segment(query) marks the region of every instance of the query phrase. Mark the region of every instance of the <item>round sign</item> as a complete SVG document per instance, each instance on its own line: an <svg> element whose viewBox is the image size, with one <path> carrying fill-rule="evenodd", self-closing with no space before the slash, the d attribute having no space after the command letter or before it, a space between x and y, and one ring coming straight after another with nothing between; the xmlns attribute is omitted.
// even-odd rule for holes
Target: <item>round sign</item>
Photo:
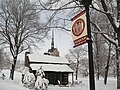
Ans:
<svg viewBox="0 0 120 90"><path fill-rule="evenodd" d="M83 19L77 19L74 23L72 27L72 31L75 36L77 36L81 35L84 30L85 26L85 23Z"/></svg>

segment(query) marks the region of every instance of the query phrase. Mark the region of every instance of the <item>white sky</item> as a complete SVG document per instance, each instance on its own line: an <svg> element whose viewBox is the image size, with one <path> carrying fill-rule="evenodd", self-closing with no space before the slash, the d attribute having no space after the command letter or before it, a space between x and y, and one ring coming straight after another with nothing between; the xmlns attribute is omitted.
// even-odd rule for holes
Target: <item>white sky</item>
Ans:
<svg viewBox="0 0 120 90"><path fill-rule="evenodd" d="M57 48L59 50L60 54L60 56L63 56L68 53L69 49L73 48L73 43L72 38L70 34L70 32L66 32L68 33L60 31L56 29L54 30L55 32L54 31L55 36L54 34L55 41L54 39L55 43L55 48ZM39 47L40 45L41 50L37 51L32 52L34 53L39 53L44 54L42 53L49 51L47 50L51 48L51 39L48 40L47 41L46 39L44 44L38 44ZM40 16L40 18L45 18L50 15L48 14L44 14ZM39 0L31 0L32 2L37 1ZM51 31L50 33L50 37L52 35ZM44 22L45 19L43 19ZM42 21L42 19L40 20ZM71 26L70 24L69 26Z"/></svg>
<svg viewBox="0 0 120 90"><path fill-rule="evenodd" d="M54 47L58 49L59 52L61 57L64 57L68 52L69 54L69 49L72 49L73 47L73 43L72 38L69 31L67 34L67 32L63 32L58 30L59 31L55 30L54 35ZM45 42L43 43L39 43L37 44L40 49L36 49L32 48L32 50L31 50L33 54L45 54L43 53L49 51L47 50L51 48L51 43L52 39L50 37L49 39L45 39ZM24 56L25 52L24 52L20 54L18 58L23 61L24 60ZM50 36L52 33L53 32L50 32Z"/></svg>
<svg viewBox="0 0 120 90"><path fill-rule="evenodd" d="M59 31L55 30L54 35L54 44L55 48L57 48L60 53L60 56L63 56L68 53L69 49L73 48L73 43L71 35L68 33L63 32L58 30ZM36 50L35 53L39 53L38 52L42 54L45 52L49 51L47 50L51 48L51 43L52 39L49 39L45 40L46 41L42 44L39 44L41 49L41 50L37 52Z"/></svg>

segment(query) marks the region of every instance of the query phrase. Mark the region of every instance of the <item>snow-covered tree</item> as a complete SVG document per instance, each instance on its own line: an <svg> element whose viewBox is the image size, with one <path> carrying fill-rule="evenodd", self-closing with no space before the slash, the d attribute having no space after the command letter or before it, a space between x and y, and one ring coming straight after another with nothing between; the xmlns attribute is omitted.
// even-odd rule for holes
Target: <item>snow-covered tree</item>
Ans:
<svg viewBox="0 0 120 90"><path fill-rule="evenodd" d="M40 23L39 15L37 11L36 5L32 3L28 0L2 0L0 4L0 34L2 38L0 40L0 44L4 44L5 47L9 48L9 50L12 56L13 60L11 67L11 70L10 77L13 81L14 77L14 72L16 64L18 58L18 54L19 54L23 51L27 49L31 46L36 46L36 42L42 41L41 39L45 37L47 33L46 34L46 29L44 28L44 24L42 23Z"/></svg>
<svg viewBox="0 0 120 90"><path fill-rule="evenodd" d="M66 57L69 61L71 63L70 67L75 71L76 79L77 80L78 79L78 75L80 74L85 74L82 76L86 76L87 71L88 67L87 56L86 47L82 47L82 48L79 47L74 49L69 50L69 52L66 56ZM86 73L83 73L84 71L85 69L86 71ZM82 71L83 69L83 72ZM80 71L81 71L81 72L80 73Z"/></svg>
<svg viewBox="0 0 120 90"><path fill-rule="evenodd" d="M35 81L35 77L33 73L31 73L27 72L24 77L23 82L24 86L28 88L34 88Z"/></svg>

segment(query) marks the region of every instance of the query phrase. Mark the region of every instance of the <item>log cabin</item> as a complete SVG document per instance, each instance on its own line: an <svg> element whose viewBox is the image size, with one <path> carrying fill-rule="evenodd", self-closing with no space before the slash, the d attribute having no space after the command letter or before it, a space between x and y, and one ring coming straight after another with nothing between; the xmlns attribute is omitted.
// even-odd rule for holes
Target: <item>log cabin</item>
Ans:
<svg viewBox="0 0 120 90"><path fill-rule="evenodd" d="M69 66L70 63L63 57L56 57L48 55L40 55L30 54L27 52L26 51L25 57L26 61L25 59L25 66L27 67L31 67L33 71L34 75L35 74L37 69L38 69L42 66L43 69L45 73L45 79L46 77L49 81L49 84L58 85L69 85L73 84L73 71Z"/></svg>

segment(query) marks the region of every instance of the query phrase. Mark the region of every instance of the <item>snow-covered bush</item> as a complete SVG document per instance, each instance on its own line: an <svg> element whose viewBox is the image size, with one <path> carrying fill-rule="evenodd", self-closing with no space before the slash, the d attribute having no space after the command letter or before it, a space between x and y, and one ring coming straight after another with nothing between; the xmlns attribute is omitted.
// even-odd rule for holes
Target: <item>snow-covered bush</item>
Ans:
<svg viewBox="0 0 120 90"><path fill-rule="evenodd" d="M0 79L5 80L6 77L4 73L0 73Z"/></svg>
<svg viewBox="0 0 120 90"><path fill-rule="evenodd" d="M35 77L33 73L29 73L29 72L25 74L23 80L23 86L25 86L27 88L34 88L35 82Z"/></svg>
<svg viewBox="0 0 120 90"><path fill-rule="evenodd" d="M78 84L82 83L82 81L76 80L75 79L74 84Z"/></svg>

